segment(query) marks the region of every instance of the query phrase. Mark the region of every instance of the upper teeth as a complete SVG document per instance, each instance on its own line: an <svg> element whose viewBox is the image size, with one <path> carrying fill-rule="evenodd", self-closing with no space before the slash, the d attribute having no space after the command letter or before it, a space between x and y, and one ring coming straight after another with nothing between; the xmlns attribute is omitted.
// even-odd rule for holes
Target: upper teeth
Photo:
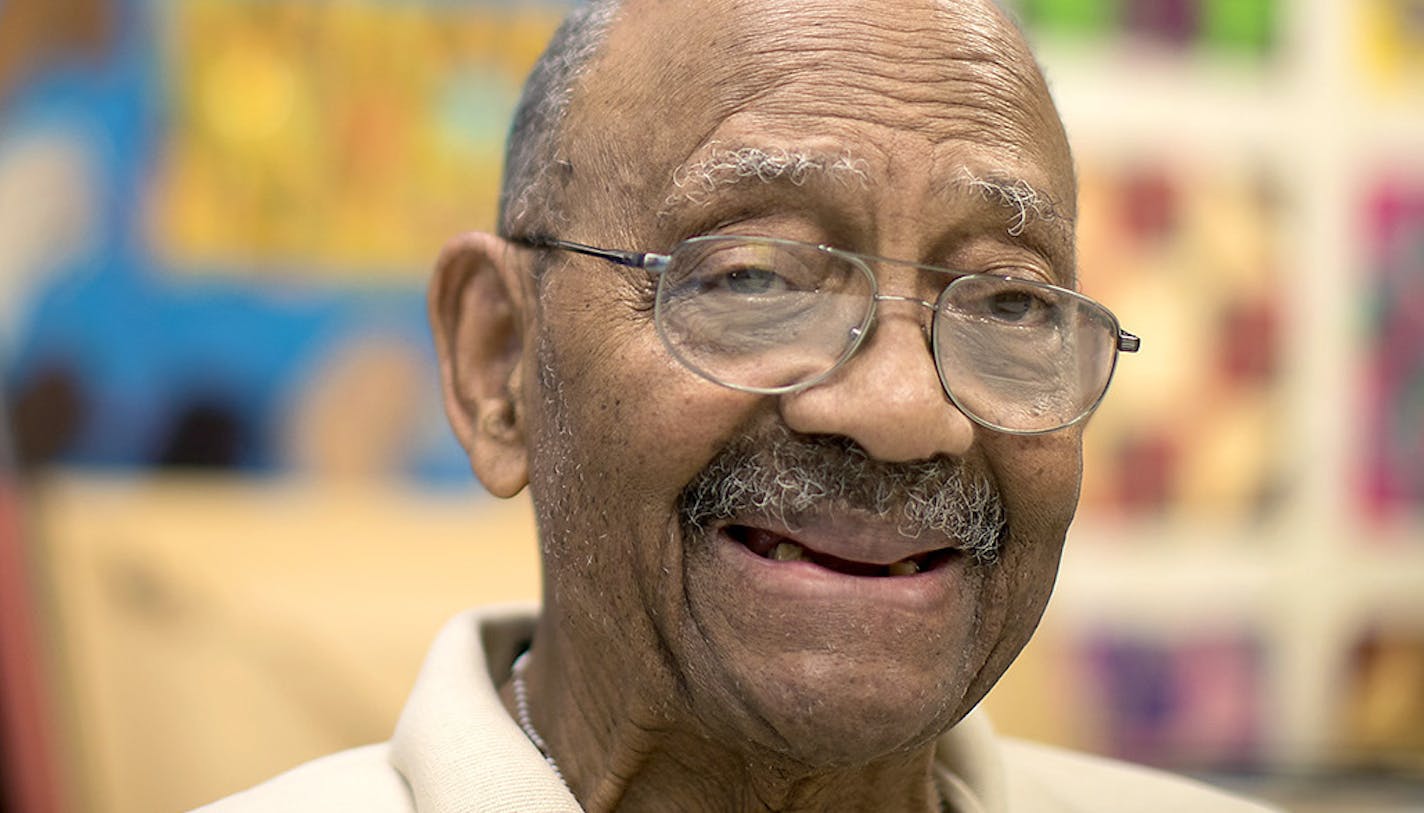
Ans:
<svg viewBox="0 0 1424 813"><path fill-rule="evenodd" d="M767 558L782 562L804 561L808 559L805 548L798 543L788 540L783 540L774 546L769 553ZM891 576L904 576L913 575L920 572L920 567L914 560L906 559L886 565L886 572Z"/></svg>
<svg viewBox="0 0 1424 813"><path fill-rule="evenodd" d="M917 563L911 560L906 559L893 563L888 566L888 573L893 576L903 576L912 575L919 572L919 567Z"/></svg>
<svg viewBox="0 0 1424 813"><path fill-rule="evenodd" d="M803 547L795 542L787 541L782 541L775 546L771 552L770 558L779 561L800 561L805 559L805 551Z"/></svg>

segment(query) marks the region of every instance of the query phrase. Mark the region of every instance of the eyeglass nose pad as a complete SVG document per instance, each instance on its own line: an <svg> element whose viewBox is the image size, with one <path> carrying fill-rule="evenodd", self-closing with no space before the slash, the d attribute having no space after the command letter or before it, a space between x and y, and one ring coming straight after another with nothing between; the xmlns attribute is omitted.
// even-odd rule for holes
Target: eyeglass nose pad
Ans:
<svg viewBox="0 0 1424 813"><path fill-rule="evenodd" d="M934 319L933 314L937 309L930 303L908 297L901 297L886 295L877 295L874 303L878 305L882 301L899 301L914 302L930 309L932 314L929 319L921 321L920 328L926 349L934 356ZM872 337L878 325L879 317L878 310L872 313L866 325L862 326L858 325L849 329L848 334L851 345L856 348L856 353ZM936 358L935 363L938 375L938 362Z"/></svg>

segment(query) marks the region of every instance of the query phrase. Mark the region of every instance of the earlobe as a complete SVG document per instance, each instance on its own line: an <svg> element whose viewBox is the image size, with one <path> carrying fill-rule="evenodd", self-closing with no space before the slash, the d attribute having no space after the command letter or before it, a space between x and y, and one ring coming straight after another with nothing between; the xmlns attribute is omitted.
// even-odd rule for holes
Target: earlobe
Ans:
<svg viewBox="0 0 1424 813"><path fill-rule="evenodd" d="M528 483L528 457L521 399L522 363L524 347L524 289L510 262L512 251L509 243L491 234L471 233L460 236L446 246L439 259L429 288L428 309L439 361L445 409L455 433L467 453L476 476L491 493L503 497L514 496Z"/></svg>

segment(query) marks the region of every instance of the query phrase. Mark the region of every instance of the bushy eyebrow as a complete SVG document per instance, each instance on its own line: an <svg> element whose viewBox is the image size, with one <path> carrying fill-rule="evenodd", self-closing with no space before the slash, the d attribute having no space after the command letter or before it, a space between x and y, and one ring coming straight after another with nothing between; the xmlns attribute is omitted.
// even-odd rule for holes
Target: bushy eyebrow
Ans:
<svg viewBox="0 0 1424 813"><path fill-rule="evenodd" d="M700 159L679 166L671 175L672 188L663 203L661 216L685 205L701 206L709 203L720 189L753 180L765 183L788 183L794 186L803 186L810 182L828 180L847 187L865 188L869 181L868 164L846 152L824 152L808 150L750 146L722 147L713 142Z"/></svg>
<svg viewBox="0 0 1424 813"><path fill-rule="evenodd" d="M1049 225L1061 236L1071 239L1073 231L1073 218L1062 211L1061 204L1050 195L1023 179L1001 174L979 175L963 167L944 191L951 198L961 198L966 194L978 197L987 202L999 205L1010 211L1011 219L1007 233L1018 238L1033 224L1039 222Z"/></svg>
<svg viewBox="0 0 1424 813"><path fill-rule="evenodd" d="M720 191L752 181L801 187L812 184L829 184L843 188L867 189L873 181L869 165L848 151L828 151L770 146L722 145L713 140L700 153L700 157L683 164L672 172L671 185L657 217L663 219L686 207L703 207L715 201ZM1046 257L1071 257L1073 253L1074 219L1055 198L1028 181L1005 172L976 173L963 166L953 178L941 186L940 193L946 201L962 203L966 198L1007 213L1006 234L1034 248Z"/></svg>

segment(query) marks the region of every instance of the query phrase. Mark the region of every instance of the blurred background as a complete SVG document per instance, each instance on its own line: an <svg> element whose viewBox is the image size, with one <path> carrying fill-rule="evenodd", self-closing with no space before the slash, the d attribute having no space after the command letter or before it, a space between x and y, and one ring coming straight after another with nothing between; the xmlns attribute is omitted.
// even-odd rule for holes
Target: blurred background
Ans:
<svg viewBox="0 0 1424 813"><path fill-rule="evenodd" d="M474 481L441 413L423 309L423 283L441 244L461 230L492 228L504 133L521 81L567 5L509 0L0 0L0 408L0 783L6 811L179 811L229 793L324 752L387 738L429 641L444 618L471 604L537 597L529 505L491 500ZM1083 505L1042 631L987 703L1002 730L1206 776L1304 811L1424 811L1424 0L1019 0L1075 144L1082 187L1082 284L1144 338L1144 353L1124 358L1112 394L1089 430Z"/></svg>

